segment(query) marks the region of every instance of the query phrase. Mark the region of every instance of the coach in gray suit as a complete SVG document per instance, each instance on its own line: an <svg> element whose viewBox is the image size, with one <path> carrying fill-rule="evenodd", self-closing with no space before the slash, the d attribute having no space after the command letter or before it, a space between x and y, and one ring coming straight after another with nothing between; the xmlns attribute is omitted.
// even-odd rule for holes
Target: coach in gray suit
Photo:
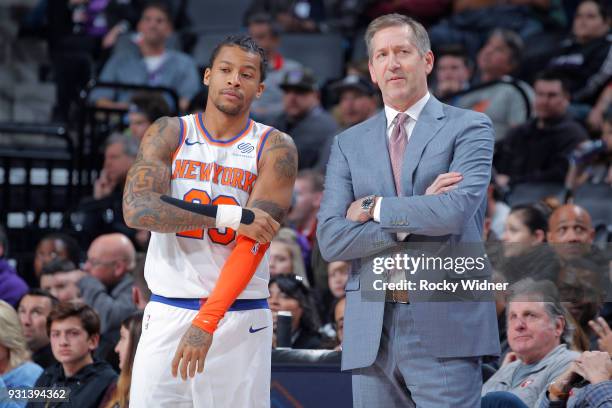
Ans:
<svg viewBox="0 0 612 408"><path fill-rule="evenodd" d="M328 163L324 195L318 218L318 237L322 254L329 261L353 261L354 271L346 285L347 297L344 332L342 368L353 370L353 399L356 407L381 407L472 408L480 406L482 356L500 353L494 304L489 302L410 302L410 293L398 290L387 291L379 302L364 299L364 275L373 273L367 262L374 256L400 248L399 241L441 243L480 242L486 205L486 191L490 178L494 136L490 120L482 114L445 105L428 94L427 77L434 64L427 32L420 24L405 16L394 14L376 18L366 32L371 78L381 89L385 107L381 113L343 132L335 138Z"/></svg>

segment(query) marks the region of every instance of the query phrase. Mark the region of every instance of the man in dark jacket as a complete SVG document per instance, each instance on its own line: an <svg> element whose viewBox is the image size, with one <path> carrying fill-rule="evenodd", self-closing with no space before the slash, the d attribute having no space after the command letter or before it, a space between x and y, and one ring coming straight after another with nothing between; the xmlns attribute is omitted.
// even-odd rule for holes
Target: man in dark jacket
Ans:
<svg viewBox="0 0 612 408"><path fill-rule="evenodd" d="M330 140L335 136L339 129L337 124L331 115L324 110L320 103L320 97L316 80L311 71L304 68L297 68L286 73L280 86L284 93L283 98L283 113L270 124L279 130L291 135L298 151L298 164L299 170L310 168L324 168L329 156Z"/></svg>
<svg viewBox="0 0 612 408"><path fill-rule="evenodd" d="M72 302L58 304L52 311L47 321L47 325L53 353L58 363L47 368L36 382L35 387L56 388L68 388L67 400L52 402L30 402L26 407L76 407L81 408L98 407L109 385L116 380L117 375L108 363L101 361L93 361L92 352L97 348L100 334L100 321L95 311L89 306L83 303Z"/></svg>
<svg viewBox="0 0 612 408"><path fill-rule="evenodd" d="M498 173L496 177L497 184L503 187L528 182L554 182L563 183L568 167L568 156L578 144L587 139L587 133L579 124L571 119L567 111L570 100L570 95L564 78L554 71L547 71L539 75L535 82L535 107L536 117L509 131L506 138L497 144L493 162Z"/></svg>

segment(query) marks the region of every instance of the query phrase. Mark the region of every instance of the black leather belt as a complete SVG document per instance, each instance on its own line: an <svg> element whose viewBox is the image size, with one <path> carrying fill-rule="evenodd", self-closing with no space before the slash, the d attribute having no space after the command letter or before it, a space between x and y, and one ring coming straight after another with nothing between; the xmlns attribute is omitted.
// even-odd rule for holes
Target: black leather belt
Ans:
<svg viewBox="0 0 612 408"><path fill-rule="evenodd" d="M385 297L385 301L390 303L394 303L409 304L408 290L386 290Z"/></svg>

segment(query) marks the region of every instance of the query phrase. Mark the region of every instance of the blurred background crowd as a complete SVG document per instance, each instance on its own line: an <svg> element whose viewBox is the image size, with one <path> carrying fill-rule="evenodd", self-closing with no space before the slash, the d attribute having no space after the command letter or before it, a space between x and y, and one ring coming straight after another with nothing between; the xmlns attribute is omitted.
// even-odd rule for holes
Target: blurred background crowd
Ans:
<svg viewBox="0 0 612 408"><path fill-rule="evenodd" d="M363 33L370 20L393 11L411 16L428 27L436 62L429 80L430 92L445 103L486 113L495 126L496 144L483 239L492 258L495 280L513 284L512 297L498 296L499 332L504 354L486 366L484 393L507 390L532 407L548 383L567 371L579 352L612 352L611 311L609 300L612 230L612 19L610 2L590 0L221 0L169 0L165 2L137 0L5 0L0 6L0 292L0 386L66 385L72 389L79 406L127 406L133 356L143 322L141 312L150 297L143 273L149 233L128 228L121 213L123 184L146 128L159 117L203 112L208 95L201 76L216 42L232 33L248 32L265 51L268 59L266 91L252 106L251 117L290 134L298 149L299 169L290 216L270 246L270 308L292 312L292 347L298 349L341 349L345 284L351 271L350 262L326 262L321 256L315 233L330 144L335 134L376 114L383 107L379 92L370 79ZM528 345L512 340L514 334L526 329L520 308L511 306L513 297L536 292L554 307L543 308L542 335ZM521 394L526 376L549 357L554 361L535 396ZM579 354L590 366L600 368L601 354ZM508 380L507 366L520 372ZM582 372L585 382L599 383ZM554 283L553 288L540 284L543 279Z"/></svg>

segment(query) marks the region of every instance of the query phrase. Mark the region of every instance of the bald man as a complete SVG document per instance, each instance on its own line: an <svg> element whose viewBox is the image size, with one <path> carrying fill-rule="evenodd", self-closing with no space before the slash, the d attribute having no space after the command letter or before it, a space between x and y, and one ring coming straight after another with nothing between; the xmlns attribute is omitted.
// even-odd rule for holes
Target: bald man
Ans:
<svg viewBox="0 0 612 408"><path fill-rule="evenodd" d="M132 290L133 278L131 274L136 262L136 254L134 246L125 235L118 233L100 235L91 244L87 252L87 260L82 271L70 272L70 277L79 287L83 300L95 309L100 316L102 333L119 330L121 322L137 308L132 300Z"/></svg>
<svg viewBox="0 0 612 408"><path fill-rule="evenodd" d="M591 247L594 240L595 234L590 215L586 210L579 206L571 204L566 204L556 209L550 216L548 226L547 239L553 246L555 250L562 259L566 260L576 258L587 254L591 251Z"/></svg>

